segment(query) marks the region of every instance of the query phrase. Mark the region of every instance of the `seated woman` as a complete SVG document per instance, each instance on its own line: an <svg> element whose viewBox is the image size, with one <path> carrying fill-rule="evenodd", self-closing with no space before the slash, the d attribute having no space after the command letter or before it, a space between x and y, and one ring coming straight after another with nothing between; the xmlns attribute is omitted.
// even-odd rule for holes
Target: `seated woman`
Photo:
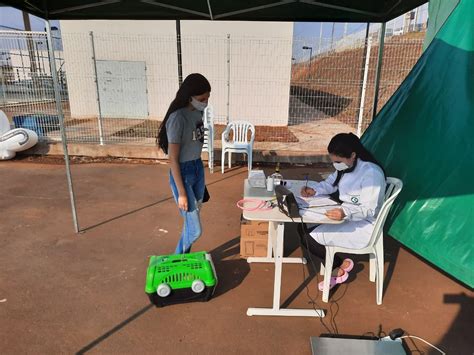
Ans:
<svg viewBox="0 0 474 355"><path fill-rule="evenodd" d="M338 197L341 203L340 207L328 210L326 214L328 218L336 220L344 220L343 224L324 224L316 226L309 234L300 231L303 243L311 253L325 260L325 246L337 246L355 249L362 249L368 245L374 226L377 215L383 204L386 185L384 170L371 154L362 144L357 136L351 133L341 133L333 137L328 146L328 150L330 158L336 171L325 180L321 182L309 182L307 186L302 188L301 195L307 197L318 195L327 195L338 193ZM330 284L330 288L347 280L348 274L352 269L354 264L350 258L342 260L336 255L334 261L334 269ZM318 286L321 291L324 286L321 281Z"/></svg>

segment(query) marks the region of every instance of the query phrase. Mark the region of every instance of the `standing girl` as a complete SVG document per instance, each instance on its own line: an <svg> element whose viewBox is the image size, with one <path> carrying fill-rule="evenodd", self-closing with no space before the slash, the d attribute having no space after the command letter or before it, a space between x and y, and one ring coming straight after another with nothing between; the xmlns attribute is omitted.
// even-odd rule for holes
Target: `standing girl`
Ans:
<svg viewBox="0 0 474 355"><path fill-rule="evenodd" d="M171 103L159 129L157 140L159 146L169 157L171 168L169 175L170 186L174 197L184 221L180 239L174 253L178 254L190 252L192 244L200 237L202 232L199 211L204 195L205 185L203 164L200 157L204 140L204 127L202 118L203 112L207 105L211 89L210 83L203 75L196 73L188 75L179 88L175 98Z"/></svg>

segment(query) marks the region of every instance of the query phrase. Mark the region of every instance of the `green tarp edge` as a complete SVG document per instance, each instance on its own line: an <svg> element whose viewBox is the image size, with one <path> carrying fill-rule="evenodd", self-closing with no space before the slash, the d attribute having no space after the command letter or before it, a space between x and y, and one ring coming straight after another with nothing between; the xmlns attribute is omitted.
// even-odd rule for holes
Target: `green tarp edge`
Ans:
<svg viewBox="0 0 474 355"><path fill-rule="evenodd" d="M387 221L388 234L432 263L469 286L474 287L474 140L472 136L474 132L474 0L461 0L408 76L377 116L362 137L363 143L370 149L386 168L387 175L402 178L404 187Z"/></svg>

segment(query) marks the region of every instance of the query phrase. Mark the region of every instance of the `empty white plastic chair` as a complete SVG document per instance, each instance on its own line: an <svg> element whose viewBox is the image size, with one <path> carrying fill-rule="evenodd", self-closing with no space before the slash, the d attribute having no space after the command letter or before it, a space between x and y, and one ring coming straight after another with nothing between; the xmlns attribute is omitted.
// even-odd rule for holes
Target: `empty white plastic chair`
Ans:
<svg viewBox="0 0 474 355"><path fill-rule="evenodd" d="M321 265L320 273L324 276L324 285L322 298L323 302L328 302L330 281L333 265L334 255L337 253L362 254L369 254L370 273L369 276L370 281L376 282L376 301L378 305L382 304L384 272L384 258L383 235L383 227L389 211L394 201L402 189L403 185L402 180L392 177L386 177L387 187L384 202L376 219L374 228L368 246L362 249L355 249L333 246L325 246L326 254L325 263Z"/></svg>
<svg viewBox="0 0 474 355"><path fill-rule="evenodd" d="M255 137L255 128L252 123L244 121L234 121L229 123L222 134L222 144L221 167L222 173L224 173L225 157L225 153L228 153L228 167L231 168L231 153L242 153L247 154L248 160L248 170L252 170L252 159L253 145Z"/></svg>
<svg viewBox="0 0 474 355"><path fill-rule="evenodd" d="M208 165L211 173L213 173L214 163L214 127L213 123L214 119L214 113L212 105L208 105L204 111L203 116L203 120L205 132L204 139L203 150L208 152Z"/></svg>

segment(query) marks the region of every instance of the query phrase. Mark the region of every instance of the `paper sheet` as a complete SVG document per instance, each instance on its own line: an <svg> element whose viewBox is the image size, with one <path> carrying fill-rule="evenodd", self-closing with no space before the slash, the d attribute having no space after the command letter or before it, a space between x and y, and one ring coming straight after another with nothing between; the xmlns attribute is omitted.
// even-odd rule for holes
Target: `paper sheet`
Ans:
<svg viewBox="0 0 474 355"><path fill-rule="evenodd" d="M322 196L304 197L298 194L299 195L295 195L299 207L304 208L323 207L336 206L339 204L338 203L330 198L326 195Z"/></svg>
<svg viewBox="0 0 474 355"><path fill-rule="evenodd" d="M329 209L332 209L329 207L318 207L316 208L300 209L300 216L305 217L309 219L314 220L322 219L326 217L325 214Z"/></svg>

